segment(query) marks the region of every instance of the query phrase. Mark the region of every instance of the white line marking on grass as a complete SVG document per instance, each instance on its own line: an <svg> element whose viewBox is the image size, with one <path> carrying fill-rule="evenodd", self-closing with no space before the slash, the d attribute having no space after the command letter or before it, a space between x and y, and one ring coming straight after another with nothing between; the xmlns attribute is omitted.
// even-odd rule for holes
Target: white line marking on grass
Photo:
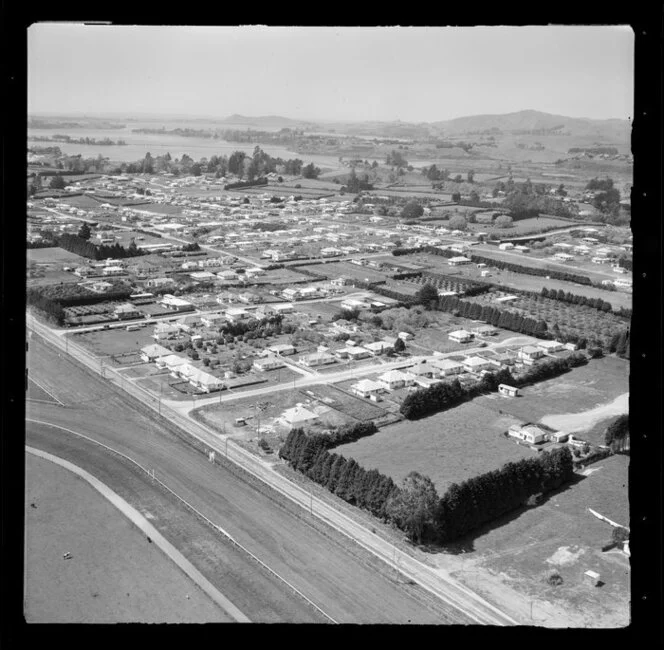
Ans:
<svg viewBox="0 0 664 650"><path fill-rule="evenodd" d="M29 375L27 380L32 382L39 388L55 400L61 407L66 405L62 402L49 391L33 378ZM41 401L45 403L49 403L42 400L37 400L33 398L25 398L34 401Z"/></svg>

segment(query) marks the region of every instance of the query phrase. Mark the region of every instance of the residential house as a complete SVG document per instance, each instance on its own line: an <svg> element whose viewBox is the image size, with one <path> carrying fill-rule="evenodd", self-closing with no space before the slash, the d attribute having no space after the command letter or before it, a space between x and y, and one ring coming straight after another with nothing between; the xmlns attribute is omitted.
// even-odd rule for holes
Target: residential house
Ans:
<svg viewBox="0 0 664 650"><path fill-rule="evenodd" d="M520 348L517 354L517 358L523 363L527 365L532 365L534 361L543 357L545 352L544 348L537 346L525 346Z"/></svg>
<svg viewBox="0 0 664 650"><path fill-rule="evenodd" d="M228 320L234 323L249 319L251 314L246 310L242 308L228 308L224 312Z"/></svg>
<svg viewBox="0 0 664 650"><path fill-rule="evenodd" d="M285 314L294 312L294 307L292 303L283 303L279 304L274 304L270 306L279 314Z"/></svg>
<svg viewBox="0 0 664 650"><path fill-rule="evenodd" d="M184 316L178 319L175 324L184 332L189 332L203 324L201 317L194 315L187 315L189 316Z"/></svg>
<svg viewBox="0 0 664 650"><path fill-rule="evenodd" d="M459 343L466 343L472 341L474 337L472 333L462 329L456 331L450 332L448 336L449 340Z"/></svg>
<svg viewBox="0 0 664 650"><path fill-rule="evenodd" d="M464 265L472 263L470 262L472 261L468 258L463 256L457 256L448 259L448 265L453 266Z"/></svg>
<svg viewBox="0 0 664 650"><path fill-rule="evenodd" d="M405 373L398 370L392 370L380 375L377 379L378 383L382 384L383 387L388 390L395 390L406 386L412 384L412 377Z"/></svg>
<svg viewBox="0 0 664 650"><path fill-rule="evenodd" d="M439 376L440 372L439 368L431 364L423 362L408 368L408 372L413 375L417 377L425 377L430 378Z"/></svg>
<svg viewBox="0 0 664 650"><path fill-rule="evenodd" d="M141 359L145 362L152 362L159 358L170 354L170 350L158 344L152 344L141 348L140 353Z"/></svg>
<svg viewBox="0 0 664 650"><path fill-rule="evenodd" d="M350 390L353 393L361 397L368 398L379 395L384 390L384 386L381 383L367 379L363 379L355 384L351 385Z"/></svg>
<svg viewBox="0 0 664 650"><path fill-rule="evenodd" d="M176 338L180 332L180 328L178 326L167 323L161 322L156 325L154 329L152 337L156 340L166 340Z"/></svg>
<svg viewBox="0 0 664 650"><path fill-rule="evenodd" d="M542 348L546 352L551 353L560 351L564 349L564 344L558 341L552 340L543 340L538 342L537 347Z"/></svg>
<svg viewBox="0 0 664 650"><path fill-rule="evenodd" d="M506 242L498 245L499 250L510 250L514 248L514 244L510 242Z"/></svg>
<svg viewBox="0 0 664 650"><path fill-rule="evenodd" d="M483 370L489 370L493 369L494 364L489 360L482 357L476 356L472 356L465 359L462 361L464 367L467 372L475 373L479 373Z"/></svg>
<svg viewBox="0 0 664 650"><path fill-rule="evenodd" d="M129 303L124 303L114 308L114 315L120 320L124 320L136 318L140 318L143 316L142 312L137 309L133 304Z"/></svg>
<svg viewBox="0 0 664 650"><path fill-rule="evenodd" d="M516 425L517 424L509 426L508 435L531 444L541 444L547 440L547 432L534 424Z"/></svg>
<svg viewBox="0 0 664 650"><path fill-rule="evenodd" d="M428 363L433 367L438 369L438 375L445 377L460 374L466 371L463 363L449 359L433 359Z"/></svg>
<svg viewBox="0 0 664 650"><path fill-rule="evenodd" d="M200 323L206 327L219 327L225 323L226 323L227 319L224 312L215 312L211 313L205 314L200 317Z"/></svg>
<svg viewBox="0 0 664 650"><path fill-rule="evenodd" d="M317 352L299 357L299 363L308 367L315 367L323 365L328 365L336 362L336 359L333 355L326 352Z"/></svg>
<svg viewBox="0 0 664 650"><path fill-rule="evenodd" d="M286 356L295 354L296 349L293 345L289 344L278 344L267 347L269 348L266 349L276 355L282 356Z"/></svg>
<svg viewBox="0 0 664 650"><path fill-rule="evenodd" d="M181 366L189 363L188 359L177 355L168 353L167 355L159 357L155 360L156 366L160 369L168 369L173 376L179 376L177 373L177 369Z"/></svg>
<svg viewBox="0 0 664 650"><path fill-rule="evenodd" d="M279 420L283 424L291 429L319 423L319 418L317 414L307 409L299 402L295 407L285 410Z"/></svg>
<svg viewBox="0 0 664 650"><path fill-rule="evenodd" d="M253 368L257 370L262 372L266 371L280 368L285 367L286 364L284 362L279 356L274 355L270 355L265 357L256 359L253 362Z"/></svg>
<svg viewBox="0 0 664 650"><path fill-rule="evenodd" d="M485 324L472 329L472 333L479 337L491 336L495 335L499 332L498 328L491 325Z"/></svg>
<svg viewBox="0 0 664 650"><path fill-rule="evenodd" d="M374 355L381 355L393 351L394 347L394 343L390 343L384 340L381 341L366 343L362 346Z"/></svg>
<svg viewBox="0 0 664 650"><path fill-rule="evenodd" d="M159 302L164 307L169 310L179 312L194 311L195 309L194 305L188 301L174 296L170 294L164 294Z"/></svg>

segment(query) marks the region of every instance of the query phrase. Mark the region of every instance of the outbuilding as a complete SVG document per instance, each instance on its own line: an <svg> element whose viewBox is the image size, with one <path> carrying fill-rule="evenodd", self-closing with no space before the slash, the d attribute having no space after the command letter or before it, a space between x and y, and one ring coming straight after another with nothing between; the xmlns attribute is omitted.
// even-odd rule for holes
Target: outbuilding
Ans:
<svg viewBox="0 0 664 650"><path fill-rule="evenodd" d="M515 397L519 395L519 388L515 387L505 384L499 384L498 389L499 394L509 397Z"/></svg>

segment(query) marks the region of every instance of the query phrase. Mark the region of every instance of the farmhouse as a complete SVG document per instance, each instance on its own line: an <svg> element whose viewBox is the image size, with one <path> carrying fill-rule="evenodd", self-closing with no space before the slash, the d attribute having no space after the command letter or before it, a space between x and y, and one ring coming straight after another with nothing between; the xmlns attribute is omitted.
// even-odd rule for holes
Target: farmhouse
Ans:
<svg viewBox="0 0 664 650"><path fill-rule="evenodd" d="M270 355L265 357L254 360L253 364L253 368L261 372L280 368L286 365L283 360L279 357L275 355Z"/></svg>
<svg viewBox="0 0 664 650"><path fill-rule="evenodd" d="M516 425L517 424L509 426L508 435L531 444L539 444L546 441L548 439L547 432L534 424Z"/></svg>
<svg viewBox="0 0 664 650"><path fill-rule="evenodd" d="M153 344L142 348L140 352L141 359L146 362L153 362L158 358L170 354L170 350L158 344Z"/></svg>
<svg viewBox="0 0 664 650"><path fill-rule="evenodd" d="M363 379L350 387L351 392L361 397L370 398L379 394L384 390L384 386L381 383L367 379Z"/></svg>
<svg viewBox="0 0 664 650"><path fill-rule="evenodd" d="M379 376L377 380L385 389L392 390L401 388L412 383L412 379L407 374L397 370L391 370Z"/></svg>
<svg viewBox="0 0 664 650"><path fill-rule="evenodd" d="M464 343L472 341L474 337L472 333L465 330L458 330L451 332L448 336L449 340L459 343Z"/></svg>

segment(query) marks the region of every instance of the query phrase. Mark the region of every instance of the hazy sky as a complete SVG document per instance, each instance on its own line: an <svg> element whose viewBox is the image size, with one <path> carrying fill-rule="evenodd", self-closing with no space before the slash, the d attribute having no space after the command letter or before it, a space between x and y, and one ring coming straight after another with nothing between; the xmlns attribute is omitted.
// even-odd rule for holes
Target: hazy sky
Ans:
<svg viewBox="0 0 664 650"><path fill-rule="evenodd" d="M236 113L252 116L273 114L302 119L435 121L468 115L509 112L532 109L573 117L630 119L633 114L633 33L630 27L494 27L476 28L192 27L107 26L43 23L31 26L28 38L28 104L30 113L144 113L223 117Z"/></svg>

